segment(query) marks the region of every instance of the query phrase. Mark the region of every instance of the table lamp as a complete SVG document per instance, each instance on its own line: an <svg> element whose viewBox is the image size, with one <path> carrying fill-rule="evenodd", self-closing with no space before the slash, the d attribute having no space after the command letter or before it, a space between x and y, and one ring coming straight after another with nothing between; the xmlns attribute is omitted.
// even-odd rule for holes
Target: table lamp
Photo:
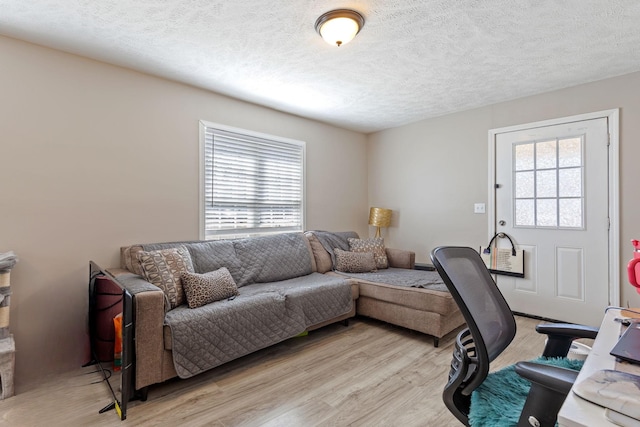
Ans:
<svg viewBox="0 0 640 427"><path fill-rule="evenodd" d="M383 208L375 207L371 207L369 217L369 225L377 227L375 237L380 237L380 227L389 227L391 222L391 218L392 210Z"/></svg>

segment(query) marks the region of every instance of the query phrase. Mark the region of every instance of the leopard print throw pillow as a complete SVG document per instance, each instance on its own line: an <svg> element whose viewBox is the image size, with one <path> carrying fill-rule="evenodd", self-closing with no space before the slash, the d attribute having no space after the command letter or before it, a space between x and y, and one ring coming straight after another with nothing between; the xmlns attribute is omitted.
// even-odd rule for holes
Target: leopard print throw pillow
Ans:
<svg viewBox="0 0 640 427"><path fill-rule="evenodd" d="M339 248L335 248L334 252L336 260L335 265L335 269L338 271L350 273L362 273L376 271L376 264L373 252L352 252L340 250Z"/></svg>
<svg viewBox="0 0 640 427"><path fill-rule="evenodd" d="M228 269L225 266L217 270L203 274L182 272L181 277L187 301L189 308L197 308L213 302L222 300L238 294L238 289L236 284Z"/></svg>

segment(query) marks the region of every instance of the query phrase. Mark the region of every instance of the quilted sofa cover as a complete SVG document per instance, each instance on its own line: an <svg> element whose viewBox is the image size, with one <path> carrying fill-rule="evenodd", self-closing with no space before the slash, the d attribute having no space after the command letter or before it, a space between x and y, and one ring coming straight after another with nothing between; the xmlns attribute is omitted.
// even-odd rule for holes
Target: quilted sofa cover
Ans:
<svg viewBox="0 0 640 427"><path fill-rule="evenodd" d="M464 324L464 319L448 291L439 288L437 273L413 271L415 252L386 248L390 268L373 273L351 274L348 278L333 271L332 257L318 237L339 248L350 237L358 237L356 233L305 232L285 235L222 241L203 241L134 245L121 248L121 269L110 270L134 296L136 366L135 371L135 389L140 389L176 376L187 377L302 332L312 330L359 314L425 333L434 337L434 346L446 334ZM136 252L171 247L184 244L189 251L195 271L201 273L227 267L239 287L239 295L229 304L212 304L194 310L184 306L165 312L163 291L142 279L136 260ZM190 317L199 317L199 321L211 323L211 327L194 327ZM205 339L201 330L210 329ZM202 346L202 354L192 350Z"/></svg>
<svg viewBox="0 0 640 427"><path fill-rule="evenodd" d="M187 378L237 358L295 336L314 327L354 316L357 287L352 280L316 273L315 260L308 240L301 232L262 237L216 241L194 241L132 245L121 249L121 266L129 270L116 275L117 280L134 295L136 366L136 389L177 376ZM169 311L159 303L163 291L142 279L137 252L169 248L183 244L189 251L195 272L204 273L226 266L238 286L240 294L232 300L224 300L193 309L183 305Z"/></svg>
<svg viewBox="0 0 640 427"><path fill-rule="evenodd" d="M187 378L237 358L287 339L303 332L310 326L347 313L354 307L349 282L339 278L329 278L321 274L315 273L309 275L278 282L245 286L234 300L218 304L209 304L193 310L184 305L180 306L166 314L165 321L171 330L174 365L179 378Z"/></svg>

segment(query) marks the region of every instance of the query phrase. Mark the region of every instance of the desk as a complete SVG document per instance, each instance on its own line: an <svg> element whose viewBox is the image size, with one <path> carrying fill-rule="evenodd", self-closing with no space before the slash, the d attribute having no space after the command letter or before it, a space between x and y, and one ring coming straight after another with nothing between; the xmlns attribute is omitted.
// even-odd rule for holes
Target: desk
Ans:
<svg viewBox="0 0 640 427"><path fill-rule="evenodd" d="M613 320L620 315L620 310L610 309L605 315L598 334L591 350L575 382L578 383L598 370L607 369L616 369L640 375L640 366L625 363L617 364L615 358L608 353L617 342L623 326ZM604 408L584 400L570 392L558 414L558 423L560 427L609 426L617 426L606 419Z"/></svg>

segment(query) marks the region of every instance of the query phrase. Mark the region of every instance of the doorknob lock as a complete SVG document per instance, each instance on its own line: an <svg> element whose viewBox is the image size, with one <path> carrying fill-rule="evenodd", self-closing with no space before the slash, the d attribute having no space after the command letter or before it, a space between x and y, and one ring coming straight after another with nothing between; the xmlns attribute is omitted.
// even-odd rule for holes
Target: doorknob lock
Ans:
<svg viewBox="0 0 640 427"><path fill-rule="evenodd" d="M502 220L500 220L498 224L501 226L505 226L506 225L506 221Z"/></svg>

